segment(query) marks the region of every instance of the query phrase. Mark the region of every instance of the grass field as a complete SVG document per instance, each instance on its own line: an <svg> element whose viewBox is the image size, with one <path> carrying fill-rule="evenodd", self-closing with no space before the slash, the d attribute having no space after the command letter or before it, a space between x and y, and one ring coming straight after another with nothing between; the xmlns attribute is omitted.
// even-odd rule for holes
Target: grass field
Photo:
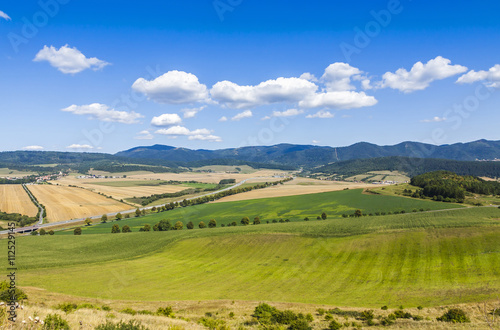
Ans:
<svg viewBox="0 0 500 330"><path fill-rule="evenodd" d="M22 171L13 170L6 168L0 168L0 177L24 177L37 174L36 172Z"/></svg>
<svg viewBox="0 0 500 330"><path fill-rule="evenodd" d="M47 219L52 222L99 215L106 213L116 212L130 209L130 206L105 197L81 188L77 188L51 185L30 185L29 188L32 193L38 200L42 204L46 207L47 213Z"/></svg>
<svg viewBox="0 0 500 330"><path fill-rule="evenodd" d="M28 195L23 188L22 185L0 185L0 211L11 213L18 213L23 215L34 216L37 214L38 210L37 208L30 199Z"/></svg>
<svg viewBox="0 0 500 330"><path fill-rule="evenodd" d="M247 165L236 166L224 165L212 165L208 166L205 166L196 168L192 168L193 171L203 171L224 172L236 172L240 174L248 174L257 172L258 170L251 167Z"/></svg>
<svg viewBox="0 0 500 330"><path fill-rule="evenodd" d="M390 181L402 183L405 182L410 181L410 178L406 175L397 171L371 171L369 172L349 177L344 180L349 181L360 181L369 182Z"/></svg>
<svg viewBox="0 0 500 330"><path fill-rule="evenodd" d="M20 285L43 288L52 292L104 299L130 299L150 301L171 300L209 300L226 299L264 301L280 301L365 307L430 306L481 301L495 299L500 288L500 240L500 211L496 208L469 208L447 211L372 217L272 224L163 232L148 232L124 234L92 235L87 231L81 236L47 236L18 238L18 244L23 247L18 256ZM35 254L41 243L44 247L44 254ZM135 220L118 222L122 225Z"/></svg>

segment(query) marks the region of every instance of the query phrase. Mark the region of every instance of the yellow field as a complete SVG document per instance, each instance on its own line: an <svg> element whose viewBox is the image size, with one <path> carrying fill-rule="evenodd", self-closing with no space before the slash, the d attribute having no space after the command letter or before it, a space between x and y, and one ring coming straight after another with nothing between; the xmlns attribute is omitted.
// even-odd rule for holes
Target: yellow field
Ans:
<svg viewBox="0 0 500 330"><path fill-rule="evenodd" d="M29 197L21 185L0 185L0 211L11 213L18 213L23 215L34 216L37 214L38 210Z"/></svg>
<svg viewBox="0 0 500 330"><path fill-rule="evenodd" d="M106 213L117 212L132 208L127 205L105 197L81 188L77 188L51 185L32 185L28 187L42 205L46 206L48 222L53 222L100 215Z"/></svg>
<svg viewBox="0 0 500 330"><path fill-rule="evenodd" d="M344 190L346 188L352 189L361 188L373 188L374 184L356 183L346 182L326 181L304 178L297 178L282 185L272 186L267 188L254 190L247 192L229 196L216 201L213 203L235 201L286 196L309 194L332 191Z"/></svg>

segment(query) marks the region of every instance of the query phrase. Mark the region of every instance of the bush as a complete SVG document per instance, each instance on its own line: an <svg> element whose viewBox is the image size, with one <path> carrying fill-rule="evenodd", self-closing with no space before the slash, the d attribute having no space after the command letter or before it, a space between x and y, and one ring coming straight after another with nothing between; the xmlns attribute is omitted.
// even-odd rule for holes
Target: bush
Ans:
<svg viewBox="0 0 500 330"><path fill-rule="evenodd" d="M204 222L202 220L199 224L199 228L204 229L202 228L206 228L206 226Z"/></svg>
<svg viewBox="0 0 500 330"><path fill-rule="evenodd" d="M159 307L156 313L156 315L169 317L174 318L175 318L175 313L174 315L173 310L171 306L164 307L166 308Z"/></svg>
<svg viewBox="0 0 500 330"><path fill-rule="evenodd" d="M191 222L188 222L186 226L188 230L189 229L193 229L194 228L194 224L190 221Z"/></svg>
<svg viewBox="0 0 500 330"><path fill-rule="evenodd" d="M82 229L79 227L78 227L74 229L74 235L81 235L82 233Z"/></svg>
<svg viewBox="0 0 500 330"><path fill-rule="evenodd" d="M297 319L291 322L289 328L288 326L288 330L312 330L312 327L310 326L308 321L304 318L297 318Z"/></svg>
<svg viewBox="0 0 500 330"><path fill-rule="evenodd" d="M63 311L67 314L70 313L78 308L77 304L71 303L62 303L56 306L55 305L55 309L57 309Z"/></svg>
<svg viewBox="0 0 500 330"><path fill-rule="evenodd" d="M143 231L149 232L150 230L151 232L151 226L149 224L145 224L143 228L142 227Z"/></svg>
<svg viewBox="0 0 500 330"><path fill-rule="evenodd" d="M329 324L328 329L335 330L340 329L342 328L342 324L337 321L334 318Z"/></svg>
<svg viewBox="0 0 500 330"><path fill-rule="evenodd" d="M54 232L55 231L51 230L47 233L50 235L54 235Z"/></svg>
<svg viewBox="0 0 500 330"><path fill-rule="evenodd" d="M111 233L119 233L121 232L120 227L116 224L115 224L112 226Z"/></svg>
<svg viewBox="0 0 500 330"><path fill-rule="evenodd" d="M384 317L380 319L380 324L384 326L389 326L393 324L394 324L394 320L392 318L386 317Z"/></svg>
<svg viewBox="0 0 500 330"><path fill-rule="evenodd" d="M321 219L324 220L328 219L327 218L327 215L324 211L321 215Z"/></svg>
<svg viewBox="0 0 500 330"><path fill-rule="evenodd" d="M164 220L166 219L162 220L157 224L159 232L160 231L169 231L172 227L172 226L169 220Z"/></svg>
<svg viewBox="0 0 500 330"><path fill-rule="evenodd" d="M137 314L137 311L134 310L130 308L126 308L122 310L119 312L131 315L133 315L133 316Z"/></svg>
<svg viewBox="0 0 500 330"><path fill-rule="evenodd" d="M10 288L10 284L6 281L5 280L0 282L0 300L7 303L11 301L11 296L12 296L9 292ZM28 299L27 295L20 289L16 287L15 292L16 300L21 300Z"/></svg>
<svg viewBox="0 0 500 330"><path fill-rule="evenodd" d="M215 319L211 317L202 317L198 322L202 325L210 329L211 330L222 330L229 329L226 325L226 324L225 320Z"/></svg>
<svg viewBox="0 0 500 330"><path fill-rule="evenodd" d="M132 232L130 227L128 225L124 225L122 228L122 231L123 233L127 233Z"/></svg>
<svg viewBox="0 0 500 330"><path fill-rule="evenodd" d="M253 224L256 225L261 223L260 218L257 216L256 216L253 221Z"/></svg>
<svg viewBox="0 0 500 330"><path fill-rule="evenodd" d="M51 330L69 330L70 328L67 322L63 319L57 314L49 314L45 317L44 322L44 324L42 328L42 329Z"/></svg>
<svg viewBox="0 0 500 330"><path fill-rule="evenodd" d="M382 310L386 310L389 308L385 305L381 307Z"/></svg>
<svg viewBox="0 0 500 330"><path fill-rule="evenodd" d="M241 220L241 224L244 225L248 225L250 220L249 219L248 217L243 217Z"/></svg>
<svg viewBox="0 0 500 330"><path fill-rule="evenodd" d="M237 224L234 220L231 224L231 226L237 226Z"/></svg>
<svg viewBox="0 0 500 330"><path fill-rule="evenodd" d="M217 225L216 220L212 219L211 219L208 224L208 227L211 228L215 228Z"/></svg>
<svg viewBox="0 0 500 330"><path fill-rule="evenodd" d="M305 216L304 221L309 221L309 219L310 218L306 217Z"/></svg>
<svg viewBox="0 0 500 330"><path fill-rule="evenodd" d="M446 322L459 323L466 323L470 322L470 319L468 318L463 310L457 308L455 309L450 309L440 317L437 318L438 321Z"/></svg>
<svg viewBox="0 0 500 330"><path fill-rule="evenodd" d="M102 214L101 221L102 223L106 223L108 219L107 215L105 213L103 216Z"/></svg>
<svg viewBox="0 0 500 330"><path fill-rule="evenodd" d="M182 230L183 228L183 223L181 221L177 221L174 226L174 229L177 230Z"/></svg>
<svg viewBox="0 0 500 330"><path fill-rule="evenodd" d="M99 325L94 329L99 330L145 330L149 329L144 326L138 321L134 320L131 320L127 323L121 321L117 324L111 323L113 322L108 321L104 324Z"/></svg>
<svg viewBox="0 0 500 330"><path fill-rule="evenodd" d="M43 229L40 229L40 233L39 231L40 235L46 235L46 233L45 229L41 228Z"/></svg>

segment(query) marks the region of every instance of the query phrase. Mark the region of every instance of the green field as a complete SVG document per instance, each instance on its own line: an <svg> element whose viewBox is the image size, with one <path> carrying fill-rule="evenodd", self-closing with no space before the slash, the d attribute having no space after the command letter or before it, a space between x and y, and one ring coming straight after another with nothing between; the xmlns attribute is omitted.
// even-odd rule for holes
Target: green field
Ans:
<svg viewBox="0 0 500 330"><path fill-rule="evenodd" d="M19 285L39 287L50 291L94 298L155 301L182 300L213 300L222 299L316 303L345 306L379 307L383 305L412 307L474 302L496 299L500 288L500 210L496 208L466 208L443 211L356 218L343 218L285 223L162 232L138 232L126 234L91 235L89 230L81 236L46 236L18 238ZM139 220L122 221L120 225ZM44 253L37 253L42 245Z"/></svg>

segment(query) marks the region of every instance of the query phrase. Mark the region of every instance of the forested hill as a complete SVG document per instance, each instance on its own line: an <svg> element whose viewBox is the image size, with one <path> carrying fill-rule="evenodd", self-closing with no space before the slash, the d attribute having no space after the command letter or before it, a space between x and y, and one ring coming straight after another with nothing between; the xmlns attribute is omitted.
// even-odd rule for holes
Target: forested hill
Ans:
<svg viewBox="0 0 500 330"><path fill-rule="evenodd" d="M461 161L441 159L413 158L393 156L395 157L386 157L345 161L334 163L316 168L311 173L333 175L348 177L372 171L380 171L384 170L404 172L411 177L421 174L434 171L443 170L451 171L461 175L470 175L496 178L500 177L500 162L484 161Z"/></svg>
<svg viewBox="0 0 500 330"><path fill-rule="evenodd" d="M422 158L432 158L471 161L500 159L500 141L479 140L474 142L437 146L416 142L405 142L391 146L379 146L371 143L361 142L345 147L325 147L309 145L281 144L270 146L255 146L214 150L196 150L160 145L137 147L117 153L116 156L144 159L159 159L182 162L216 159L234 159L253 162L283 164L309 167L318 166L340 161L359 159L395 156Z"/></svg>

